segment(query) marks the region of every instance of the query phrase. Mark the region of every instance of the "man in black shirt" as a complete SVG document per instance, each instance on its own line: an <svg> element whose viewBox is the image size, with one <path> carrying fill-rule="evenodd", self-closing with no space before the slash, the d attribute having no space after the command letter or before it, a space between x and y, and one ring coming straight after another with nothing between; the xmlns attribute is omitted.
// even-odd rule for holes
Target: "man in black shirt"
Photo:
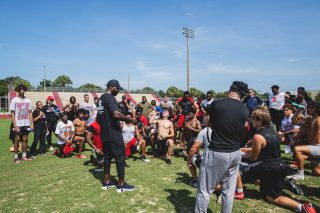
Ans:
<svg viewBox="0 0 320 213"><path fill-rule="evenodd" d="M42 155L44 155L46 151L45 142L45 138L47 130L46 119L45 115L42 110L43 106L41 101L37 101L36 104L36 109L33 111L32 116L33 114L34 128L34 140L31 146L30 150L30 154L31 158L35 158L35 154L36 150L39 140L40 140L39 154Z"/></svg>
<svg viewBox="0 0 320 213"><path fill-rule="evenodd" d="M60 112L58 107L57 106L53 104L54 99L53 96L48 96L47 99L47 103L45 106L44 105L42 110L44 113L46 118L48 131L47 138L47 142L50 150L53 151L52 142L52 132L54 132L56 128L58 118L57 116L59 113Z"/></svg>
<svg viewBox="0 0 320 213"><path fill-rule="evenodd" d="M245 127L245 123L249 115L248 108L240 101L247 94L248 86L244 82L234 81L229 90L228 98L217 100L212 102L210 110L210 120L212 132L211 139L209 142L209 148L206 152L201 165L198 183L198 188L196 198L195 212L207 212L207 209L211 194L219 183L222 183L222 205L221 212L228 213L232 212L233 200L234 196L239 165L241 159L240 144L241 143L240 136Z"/></svg>
<svg viewBox="0 0 320 213"><path fill-rule="evenodd" d="M128 111L131 111L131 108L128 102L126 95L123 95L122 97L122 101L118 103L120 109L123 114L126 115L130 112Z"/></svg>
<svg viewBox="0 0 320 213"><path fill-rule="evenodd" d="M110 80L107 84L107 90L100 98L97 105L97 121L100 125L102 145L104 156L104 172L105 176L103 182L102 189L106 189L111 188L116 186L116 184L110 181L110 167L111 159L115 157L116 164L119 181L119 185L117 187L117 192L129 191L133 191L136 187L126 184L124 180L125 176L124 172L125 162L125 149L124 142L120 126L120 120L132 123L134 122L133 118L125 116L120 110L115 97L119 92L122 88L117 80Z"/></svg>

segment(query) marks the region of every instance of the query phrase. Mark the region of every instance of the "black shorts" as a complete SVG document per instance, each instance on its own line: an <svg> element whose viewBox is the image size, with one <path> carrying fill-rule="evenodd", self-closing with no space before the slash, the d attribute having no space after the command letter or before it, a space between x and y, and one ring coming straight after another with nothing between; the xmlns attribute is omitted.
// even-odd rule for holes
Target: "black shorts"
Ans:
<svg viewBox="0 0 320 213"><path fill-rule="evenodd" d="M197 137L193 137L188 140L187 141L186 145L187 149L187 150L188 155L191 148L194 143L194 141L196 138Z"/></svg>
<svg viewBox="0 0 320 213"><path fill-rule="evenodd" d="M19 131L20 132L14 134L18 135L17 134L20 136L28 135L31 131L31 130L30 126L20 126L22 127L18 127Z"/></svg>
<svg viewBox="0 0 320 213"><path fill-rule="evenodd" d="M285 182L285 178L287 173L285 166L282 160L278 159L279 160L269 161L267 162L265 161L262 163L254 165L255 163L251 164L255 166L253 166L247 165L250 167L249 170L243 173L244 177L250 179L260 179L260 192L264 197L268 195L274 199L278 198L281 194L283 190Z"/></svg>
<svg viewBox="0 0 320 213"><path fill-rule="evenodd" d="M125 155L125 148L123 139L118 139L120 140L108 141L102 141L102 147L104 155L104 156L109 158L110 159L114 157L116 157L116 158L122 155Z"/></svg>
<svg viewBox="0 0 320 213"><path fill-rule="evenodd" d="M165 140L157 140L156 143L156 148L157 146L156 150L157 154L161 156L165 155L167 152L167 139Z"/></svg>

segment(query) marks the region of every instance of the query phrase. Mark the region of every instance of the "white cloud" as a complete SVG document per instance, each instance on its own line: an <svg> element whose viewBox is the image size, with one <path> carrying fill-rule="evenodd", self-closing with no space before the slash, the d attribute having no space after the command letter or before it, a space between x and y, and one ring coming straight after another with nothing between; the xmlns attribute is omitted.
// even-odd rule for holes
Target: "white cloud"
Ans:
<svg viewBox="0 0 320 213"><path fill-rule="evenodd" d="M210 73L214 73L231 74L244 74L253 73L255 70L251 68L246 68L233 66L219 65L211 65L213 66L209 66L208 70Z"/></svg>
<svg viewBox="0 0 320 213"><path fill-rule="evenodd" d="M290 63L298 62L304 60L304 58L302 57L288 57L286 58L281 59L287 62Z"/></svg>
<svg viewBox="0 0 320 213"><path fill-rule="evenodd" d="M151 43L151 47L154 49L159 50L165 48L165 45L163 43L157 42L152 44Z"/></svg>
<svg viewBox="0 0 320 213"><path fill-rule="evenodd" d="M146 66L146 62L144 60L140 60L140 59L136 61L137 69L141 70L145 70L147 65Z"/></svg>

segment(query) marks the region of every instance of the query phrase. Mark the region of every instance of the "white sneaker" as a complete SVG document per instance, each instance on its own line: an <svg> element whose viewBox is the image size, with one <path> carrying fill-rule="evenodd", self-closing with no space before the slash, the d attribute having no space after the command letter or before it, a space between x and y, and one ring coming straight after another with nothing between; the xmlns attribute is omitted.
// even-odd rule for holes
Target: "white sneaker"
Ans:
<svg viewBox="0 0 320 213"><path fill-rule="evenodd" d="M144 162L147 163L151 162L150 161L150 160L143 156L139 158Z"/></svg>
<svg viewBox="0 0 320 213"><path fill-rule="evenodd" d="M294 174L296 175L286 176L289 178L293 178L295 180L304 180L304 175L298 174Z"/></svg>

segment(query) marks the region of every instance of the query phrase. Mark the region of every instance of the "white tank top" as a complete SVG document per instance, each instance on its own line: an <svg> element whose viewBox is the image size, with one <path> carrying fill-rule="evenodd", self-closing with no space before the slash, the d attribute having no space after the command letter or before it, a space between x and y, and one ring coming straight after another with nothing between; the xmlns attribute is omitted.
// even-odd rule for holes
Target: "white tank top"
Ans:
<svg viewBox="0 0 320 213"><path fill-rule="evenodd" d="M129 143L134 137L135 133L135 126L133 125L129 126L125 124L124 125L122 129L122 135L125 143Z"/></svg>

